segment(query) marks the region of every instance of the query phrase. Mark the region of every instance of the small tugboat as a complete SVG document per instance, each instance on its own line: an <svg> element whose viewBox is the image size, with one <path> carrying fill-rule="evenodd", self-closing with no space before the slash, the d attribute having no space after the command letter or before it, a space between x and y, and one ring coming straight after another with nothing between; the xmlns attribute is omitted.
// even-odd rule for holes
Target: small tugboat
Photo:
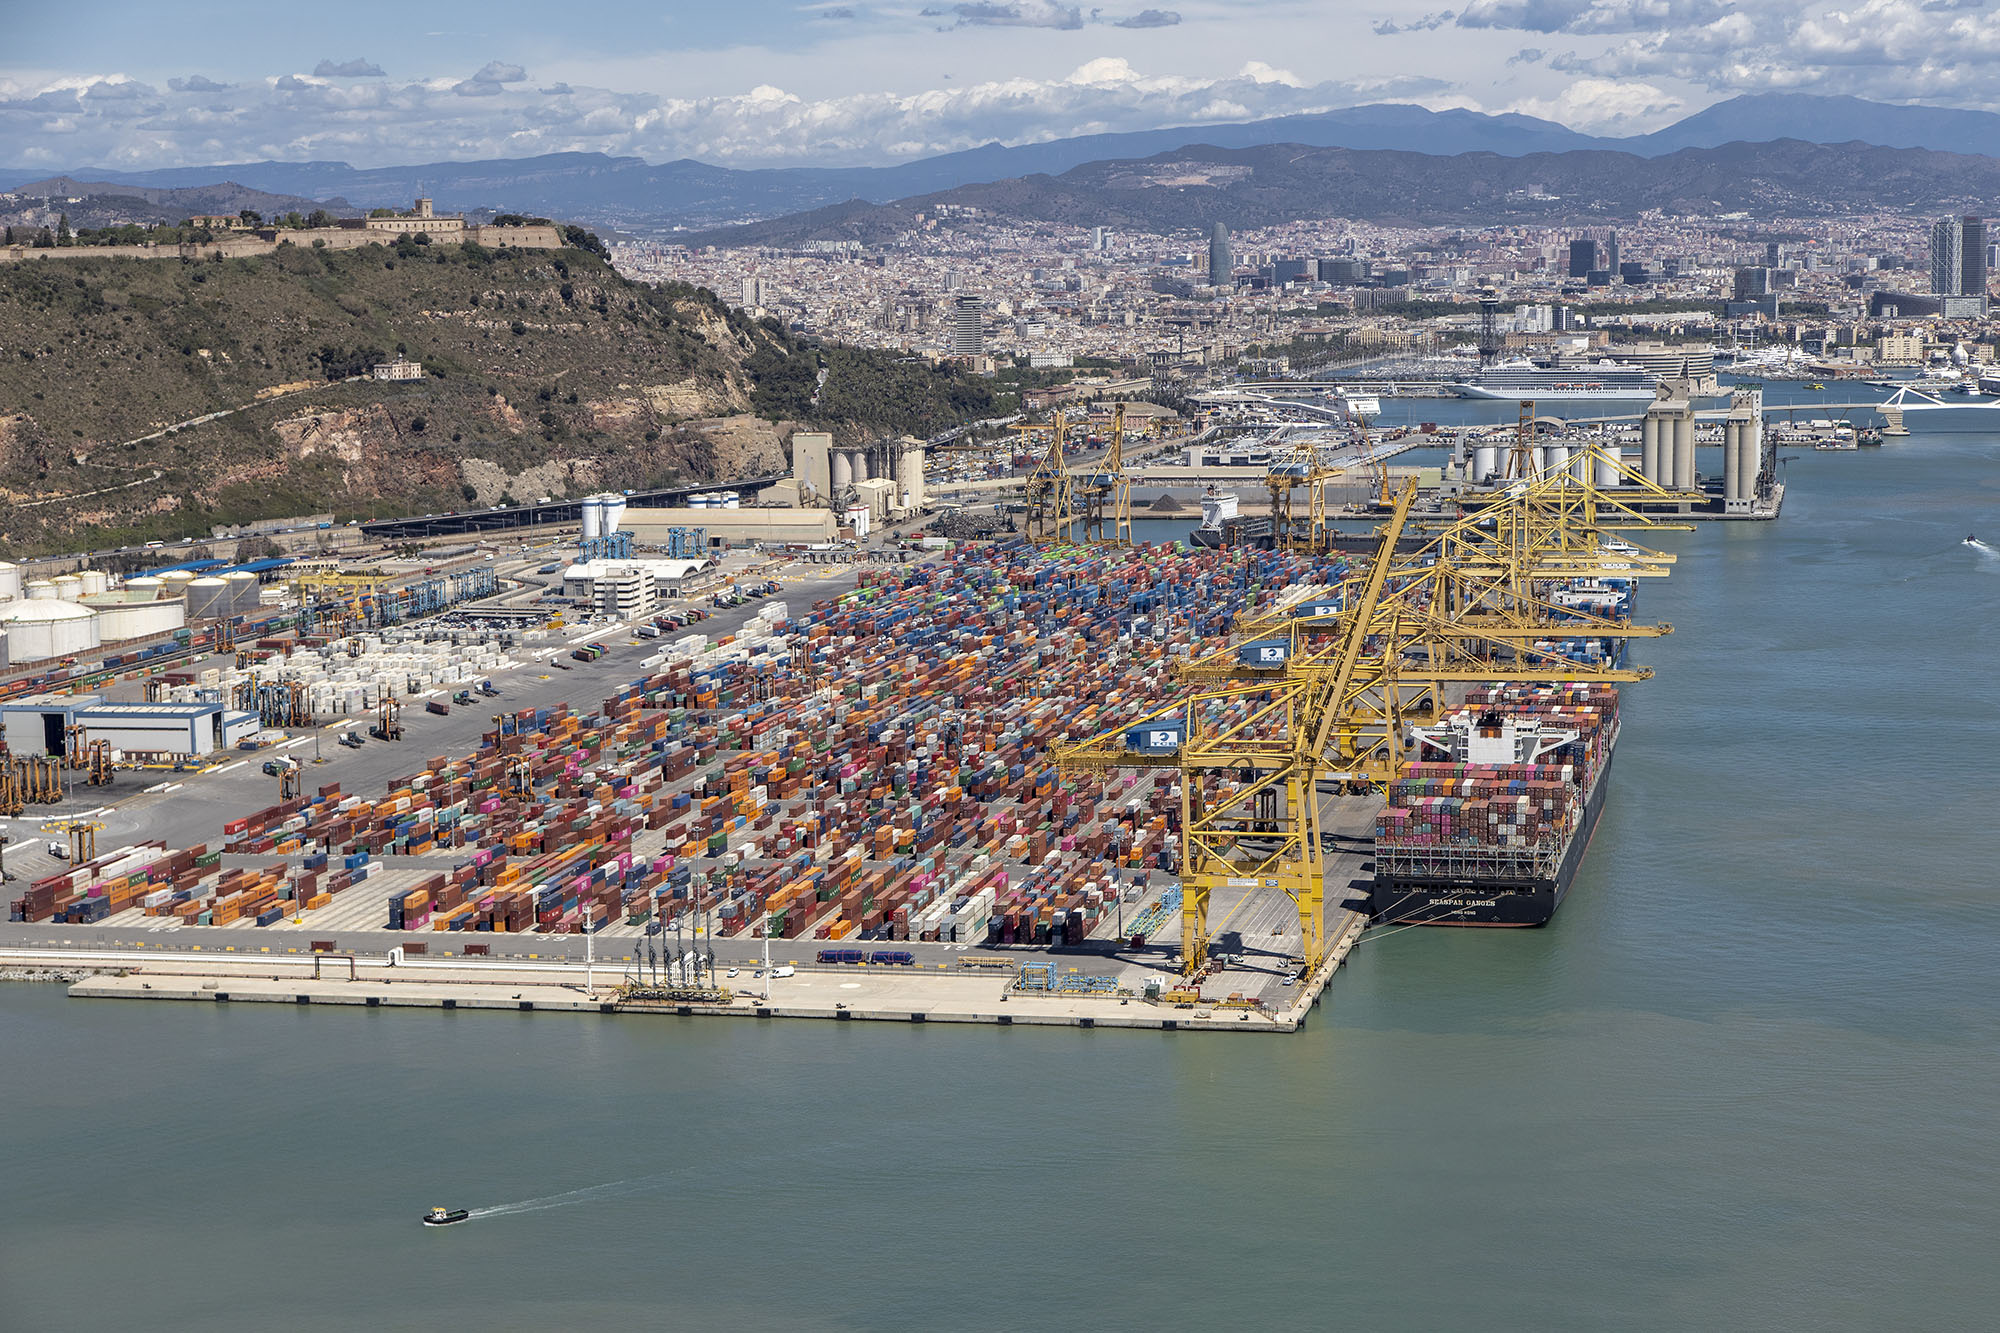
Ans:
<svg viewBox="0 0 2000 1333"><path fill-rule="evenodd" d="M464 1221L469 1217L469 1209L458 1209L448 1210L442 1207L433 1207L422 1219L423 1224L429 1226L445 1226Z"/></svg>

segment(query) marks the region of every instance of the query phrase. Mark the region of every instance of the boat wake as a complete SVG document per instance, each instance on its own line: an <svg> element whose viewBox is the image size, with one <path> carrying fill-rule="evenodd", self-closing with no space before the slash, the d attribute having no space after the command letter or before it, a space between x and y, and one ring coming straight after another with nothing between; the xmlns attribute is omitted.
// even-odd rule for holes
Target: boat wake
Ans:
<svg viewBox="0 0 2000 1333"><path fill-rule="evenodd" d="M1971 547L1988 560L2000 560L2000 550L1988 543L1973 537L1967 537L1964 544Z"/></svg>
<svg viewBox="0 0 2000 1333"><path fill-rule="evenodd" d="M662 1188L683 1176L690 1167L587 1187L532 1199L470 1209L467 1221L504 1217L610 1199Z"/></svg>

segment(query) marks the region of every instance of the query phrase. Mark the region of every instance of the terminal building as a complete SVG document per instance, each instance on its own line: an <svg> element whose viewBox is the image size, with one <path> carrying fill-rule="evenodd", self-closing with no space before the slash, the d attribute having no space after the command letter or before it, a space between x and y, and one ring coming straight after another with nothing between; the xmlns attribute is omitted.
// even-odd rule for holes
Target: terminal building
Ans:
<svg viewBox="0 0 2000 1333"><path fill-rule="evenodd" d="M11 755L67 757L72 748L103 741L116 753L157 755L184 758L203 756L228 749L262 729L256 713L230 709L217 702L166 703L108 702L99 695L44 695L30 696L0 704L0 731Z"/></svg>

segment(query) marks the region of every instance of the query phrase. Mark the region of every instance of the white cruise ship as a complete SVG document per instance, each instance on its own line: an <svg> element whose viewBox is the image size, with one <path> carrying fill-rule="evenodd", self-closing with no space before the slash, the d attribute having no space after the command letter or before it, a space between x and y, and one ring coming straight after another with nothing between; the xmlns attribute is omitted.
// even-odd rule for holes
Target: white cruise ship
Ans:
<svg viewBox="0 0 2000 1333"><path fill-rule="evenodd" d="M1500 362L1451 387L1462 397L1482 399L1531 399L1537 401L1606 401L1647 402L1653 400L1659 373L1647 367L1602 360L1593 365L1546 367L1525 359Z"/></svg>

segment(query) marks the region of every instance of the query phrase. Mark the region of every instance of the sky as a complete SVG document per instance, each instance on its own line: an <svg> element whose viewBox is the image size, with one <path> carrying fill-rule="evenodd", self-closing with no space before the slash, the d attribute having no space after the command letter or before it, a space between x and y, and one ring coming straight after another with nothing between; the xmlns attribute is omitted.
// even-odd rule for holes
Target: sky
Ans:
<svg viewBox="0 0 2000 1333"><path fill-rule="evenodd" d="M0 57L0 167L137 169L274 160L337 160L364 167L581 150L732 165L883 165L998 141L1013 144L1093 133L1248 120L1385 101L1535 115L1596 135L1642 134L1739 92L1841 92L1881 100L2000 109L2000 0L1591 0L1362 0L1109 0L1104 6L1045 0L592 0L582 4L488 0L473 6L354 0L327 7L212 0L192 10L163 10L155 0L95 0L87 8L11 2Z"/></svg>

